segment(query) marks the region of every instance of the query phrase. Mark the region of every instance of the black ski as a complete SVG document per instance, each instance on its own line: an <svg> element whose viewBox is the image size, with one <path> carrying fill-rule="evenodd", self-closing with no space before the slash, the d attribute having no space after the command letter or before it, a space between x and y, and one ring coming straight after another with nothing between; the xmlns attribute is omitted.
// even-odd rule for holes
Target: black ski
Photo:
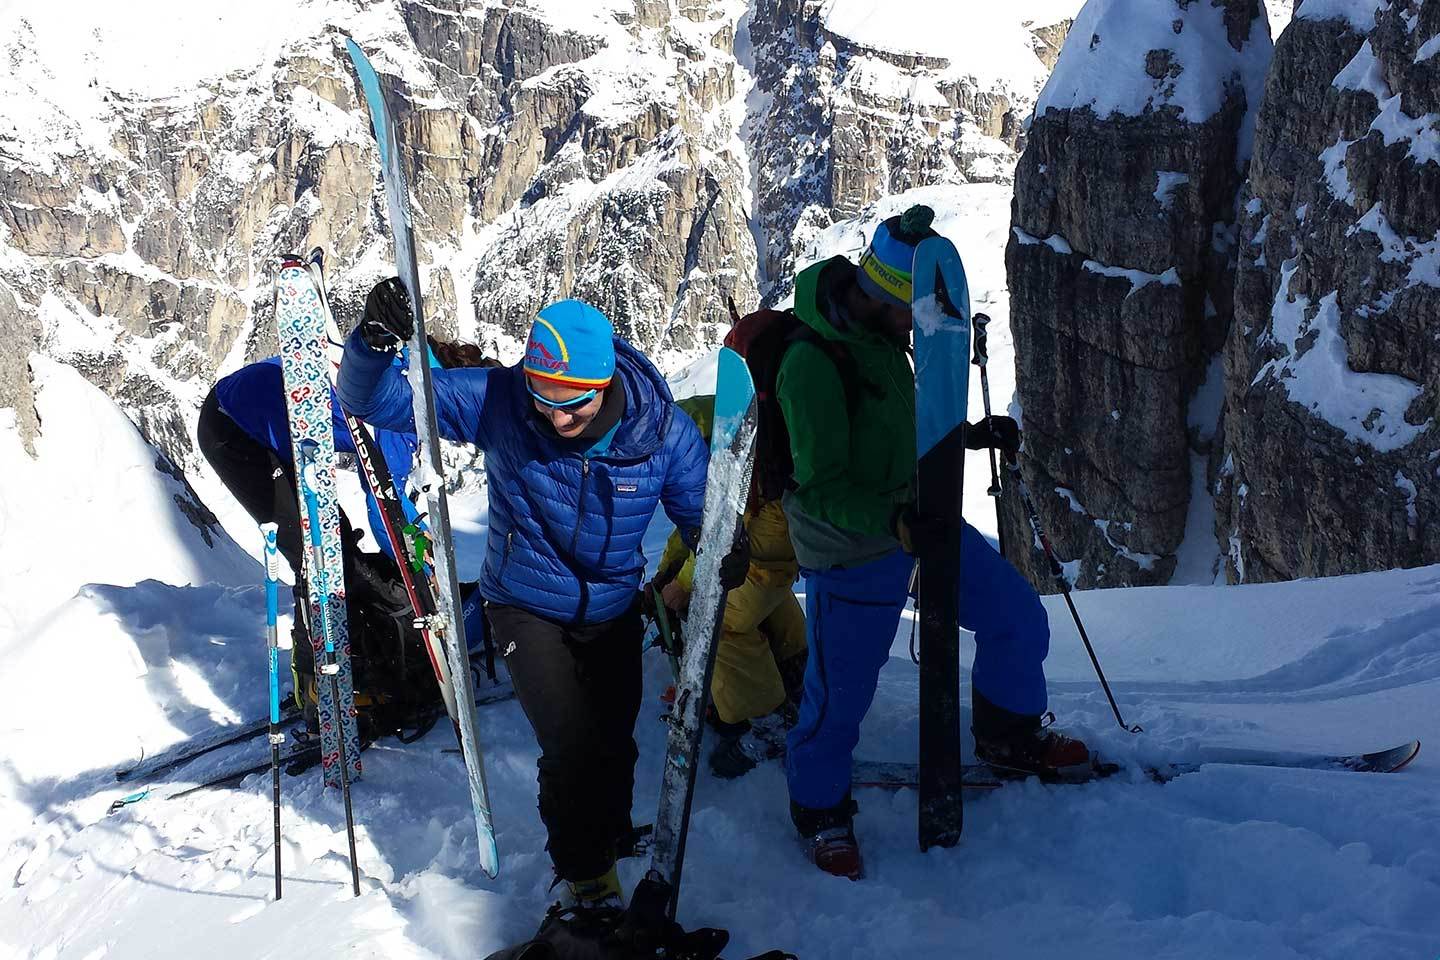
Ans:
<svg viewBox="0 0 1440 960"><path fill-rule="evenodd" d="M237 783L249 776L269 772L273 763L268 756L263 760L257 761L252 758L243 758L243 763L222 766L220 770L202 781L183 790L167 795L165 799L178 799L205 790ZM321 760L321 744L316 739L299 744L281 755L278 766L288 775L295 775L310 769ZM369 745L362 743L362 749Z"/></svg>
<svg viewBox="0 0 1440 960"><path fill-rule="evenodd" d="M239 725L226 726L205 734L200 734L182 741L148 759L142 758L134 766L114 770L115 779L122 782L149 777L175 769L219 749L257 738L268 733L271 720L267 717ZM287 697L282 720L294 719L300 711L294 706L293 698Z"/></svg>
<svg viewBox="0 0 1440 960"><path fill-rule="evenodd" d="M912 302L916 396L917 508L925 520L954 532L952 541L918 557L917 590L920 672L919 695L919 845L922 851L934 846L951 847L960 840L963 823L959 682L960 675L959 626L960 541L970 330L968 287L959 257L951 241L935 236L920 242L914 257Z"/></svg>

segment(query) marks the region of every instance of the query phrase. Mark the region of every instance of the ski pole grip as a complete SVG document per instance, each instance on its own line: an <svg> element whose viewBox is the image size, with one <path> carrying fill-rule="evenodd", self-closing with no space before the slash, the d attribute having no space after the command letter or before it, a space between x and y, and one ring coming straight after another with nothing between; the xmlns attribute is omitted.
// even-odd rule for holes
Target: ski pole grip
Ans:
<svg viewBox="0 0 1440 960"><path fill-rule="evenodd" d="M975 365L983 367L988 360L987 326L991 319L984 313L975 313L972 319L973 330L974 360Z"/></svg>
<svg viewBox="0 0 1440 960"><path fill-rule="evenodd" d="M279 578L278 555L278 525L273 522L266 522L259 525L264 541L265 568L268 583L277 583Z"/></svg>

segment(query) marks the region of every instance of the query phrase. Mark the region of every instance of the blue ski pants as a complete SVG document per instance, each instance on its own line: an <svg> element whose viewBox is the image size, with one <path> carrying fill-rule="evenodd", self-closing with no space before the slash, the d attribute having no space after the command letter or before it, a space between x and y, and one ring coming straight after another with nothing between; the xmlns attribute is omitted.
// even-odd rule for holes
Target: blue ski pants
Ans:
<svg viewBox="0 0 1440 960"><path fill-rule="evenodd" d="M897 549L894 553L856 567L805 572L807 630L810 652L804 682L804 694L797 726L788 734L786 767L790 798L801 806L819 809L834 807L844 799L850 788L852 752L858 742L861 723L873 702L880 670L888 659L908 593L914 558ZM1049 648L1048 616L1034 588L972 527L965 523L961 540L960 625L975 633L977 649L972 668L972 686L994 704L1017 714L1036 715L1045 712L1047 700L1043 663Z"/></svg>

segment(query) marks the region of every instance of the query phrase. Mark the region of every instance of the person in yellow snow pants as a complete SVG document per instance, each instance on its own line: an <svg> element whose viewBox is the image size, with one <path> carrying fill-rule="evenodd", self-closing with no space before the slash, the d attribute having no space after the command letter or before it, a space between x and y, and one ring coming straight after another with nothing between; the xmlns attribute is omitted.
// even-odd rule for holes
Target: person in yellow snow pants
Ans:
<svg viewBox="0 0 1440 960"><path fill-rule="evenodd" d="M792 590L799 573L785 516L778 500L756 503L753 496L743 518L750 543L751 561L744 584L728 592L711 684L712 726L718 735L708 758L715 775L734 778L754 768L758 762L783 753L784 735L794 724L802 687L807 651L804 613ZM675 531L670 538L651 586L667 609L683 617L691 590L694 559ZM708 438L713 414L713 396L698 396L677 403Z"/></svg>

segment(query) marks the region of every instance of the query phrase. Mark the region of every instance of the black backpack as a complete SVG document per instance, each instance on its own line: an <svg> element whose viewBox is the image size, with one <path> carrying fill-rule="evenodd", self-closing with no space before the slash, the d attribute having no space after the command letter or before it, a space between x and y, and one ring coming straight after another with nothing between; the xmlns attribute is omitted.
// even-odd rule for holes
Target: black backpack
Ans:
<svg viewBox="0 0 1440 960"><path fill-rule="evenodd" d="M801 341L811 343L822 349L835 365L845 392L847 414L853 417L860 399L861 389L866 386L854 356L844 343L827 339L799 319L793 310L761 309L742 316L731 299L728 303L732 326L723 343L745 358L756 389L758 422L751 496L762 502L778 499L786 489L794 489L794 466L789 433L776 393L776 382L785 353L794 342Z"/></svg>
<svg viewBox="0 0 1440 960"><path fill-rule="evenodd" d="M345 550L346 603L356 712L362 739L368 742L384 736L398 735L404 743L427 731L445 713L439 687L397 566L387 554L366 553L352 547ZM307 623L309 610L302 582L297 592L294 637L297 648L307 652L295 658L297 689L310 699L314 678Z"/></svg>

